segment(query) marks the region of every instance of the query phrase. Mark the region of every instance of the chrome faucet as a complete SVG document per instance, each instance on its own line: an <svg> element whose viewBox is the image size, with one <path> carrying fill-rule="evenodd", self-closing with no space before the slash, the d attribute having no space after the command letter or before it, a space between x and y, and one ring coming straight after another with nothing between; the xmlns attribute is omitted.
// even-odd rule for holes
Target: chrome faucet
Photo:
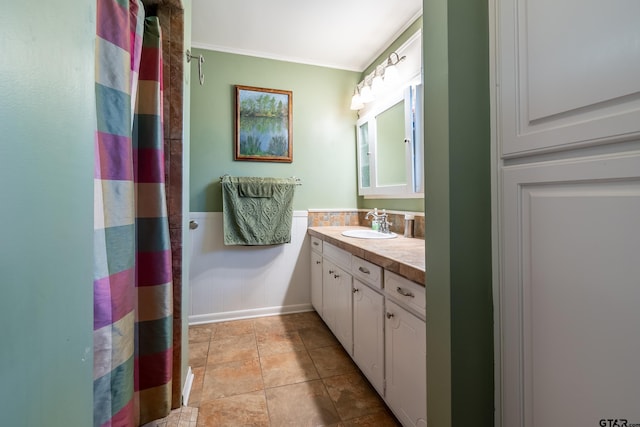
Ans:
<svg viewBox="0 0 640 427"><path fill-rule="evenodd" d="M373 221L376 221L378 224L378 231L382 233L388 234L390 232L389 227L391 224L388 220L388 216L384 209L381 214L378 214L377 209L372 210L374 211L370 211L365 215L365 219L370 219L368 218L373 217Z"/></svg>
<svg viewBox="0 0 640 427"><path fill-rule="evenodd" d="M388 216L386 212L383 211L383 214L380 215L379 224L379 231L386 234L390 233L389 226L392 225L388 220Z"/></svg>

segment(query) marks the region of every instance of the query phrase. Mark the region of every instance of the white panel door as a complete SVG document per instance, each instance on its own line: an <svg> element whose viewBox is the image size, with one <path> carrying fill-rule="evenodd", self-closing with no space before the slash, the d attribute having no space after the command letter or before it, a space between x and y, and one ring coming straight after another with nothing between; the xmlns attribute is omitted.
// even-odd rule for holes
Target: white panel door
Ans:
<svg viewBox="0 0 640 427"><path fill-rule="evenodd" d="M640 221L640 151L630 153L507 167L503 168L503 281L501 290L503 427L600 426L602 419L622 419L629 424L640 423Z"/></svg>
<svg viewBox="0 0 640 427"><path fill-rule="evenodd" d="M384 297L359 281L354 279L353 290L353 358L379 394L384 397Z"/></svg>
<svg viewBox="0 0 640 427"><path fill-rule="evenodd" d="M634 0L493 0L495 19L492 31L495 42L495 94L493 101L497 182L495 190L498 251L496 298L497 424L504 427L607 426L640 424L640 319L640 115L640 1Z"/></svg>
<svg viewBox="0 0 640 427"><path fill-rule="evenodd" d="M497 28L497 85L498 103L497 112L501 127L499 140L504 158L541 152L637 139L640 133L640 2L636 0L496 0L498 5Z"/></svg>
<svg viewBox="0 0 640 427"><path fill-rule="evenodd" d="M426 323L387 298L386 302L385 339L385 368L386 384L385 399L389 406L402 424L407 427L411 426L426 427L427 414L426 401Z"/></svg>
<svg viewBox="0 0 640 427"><path fill-rule="evenodd" d="M352 276L325 257L323 260L323 319L332 332L341 343L350 356L353 351L352 302Z"/></svg>

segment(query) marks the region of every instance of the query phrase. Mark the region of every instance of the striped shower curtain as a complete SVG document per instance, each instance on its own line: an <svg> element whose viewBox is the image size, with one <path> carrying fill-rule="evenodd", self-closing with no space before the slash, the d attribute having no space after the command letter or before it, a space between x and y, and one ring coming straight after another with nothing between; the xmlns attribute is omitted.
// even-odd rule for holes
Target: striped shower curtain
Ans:
<svg viewBox="0 0 640 427"><path fill-rule="evenodd" d="M94 426L135 426L166 416L171 409L172 305L171 257L164 182L164 164L162 114L162 65L160 25L156 17L144 18L144 9L140 0L98 0L96 52L96 100L97 120L94 191Z"/></svg>

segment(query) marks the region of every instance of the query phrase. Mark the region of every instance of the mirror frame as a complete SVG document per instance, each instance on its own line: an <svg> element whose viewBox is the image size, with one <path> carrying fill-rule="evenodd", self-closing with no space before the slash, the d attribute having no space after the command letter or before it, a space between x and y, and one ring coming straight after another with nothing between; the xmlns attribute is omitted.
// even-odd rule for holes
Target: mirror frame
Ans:
<svg viewBox="0 0 640 427"><path fill-rule="evenodd" d="M421 111L421 85L414 83L402 90L398 90L384 99L377 102L356 122L358 192L358 195L368 198L413 198L424 197L421 184L422 176L422 168L420 164L421 159L416 159L416 156L423 152L423 145L421 128L419 124ZM384 112L404 100L405 156L406 184L392 185L380 185L378 178L379 161L377 146L377 127L376 118ZM369 187L363 187L362 171L364 154L369 156ZM367 123L369 149L367 153L363 153L361 126Z"/></svg>

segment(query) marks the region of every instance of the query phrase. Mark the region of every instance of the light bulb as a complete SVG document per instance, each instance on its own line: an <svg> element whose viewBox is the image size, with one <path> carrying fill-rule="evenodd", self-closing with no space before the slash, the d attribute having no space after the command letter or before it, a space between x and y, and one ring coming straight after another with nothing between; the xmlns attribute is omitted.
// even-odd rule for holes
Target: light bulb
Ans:
<svg viewBox="0 0 640 427"><path fill-rule="evenodd" d="M386 84L391 84L395 83L398 79L398 71L396 66L394 65L390 65L385 68L384 76L384 80Z"/></svg>
<svg viewBox="0 0 640 427"><path fill-rule="evenodd" d="M375 93L379 93L383 86L383 79L381 75L380 74L376 74L372 81L371 86L371 90Z"/></svg>
<svg viewBox="0 0 640 427"><path fill-rule="evenodd" d="M353 110L358 110L364 107L360 94L357 91L352 97L350 109Z"/></svg>
<svg viewBox="0 0 640 427"><path fill-rule="evenodd" d="M367 85L363 86L363 87L360 92L360 96L361 100L363 103L367 103L373 101L374 97L370 86Z"/></svg>

